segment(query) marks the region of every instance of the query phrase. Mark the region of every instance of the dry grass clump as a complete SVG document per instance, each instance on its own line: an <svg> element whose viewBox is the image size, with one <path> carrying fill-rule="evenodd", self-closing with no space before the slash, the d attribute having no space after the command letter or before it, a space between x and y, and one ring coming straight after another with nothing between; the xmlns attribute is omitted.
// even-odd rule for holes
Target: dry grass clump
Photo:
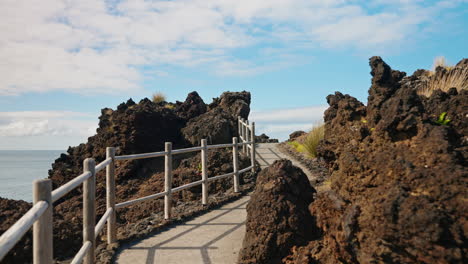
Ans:
<svg viewBox="0 0 468 264"><path fill-rule="evenodd" d="M444 56L438 56L434 59L433 63L432 70L434 73L437 68L438 67L444 67L444 68L448 67L447 61L446 60Z"/></svg>
<svg viewBox="0 0 468 264"><path fill-rule="evenodd" d="M155 93L154 93L152 97L152 101L155 103L158 103L166 101L166 97L163 93L159 92Z"/></svg>
<svg viewBox="0 0 468 264"><path fill-rule="evenodd" d="M464 89L468 89L468 67L458 66L453 67L447 66L446 61L444 57L435 58L433 67L434 71L430 72L422 81L420 86L418 88L417 93L424 96L428 97L436 90L441 90L447 92L451 88L455 87L459 91Z"/></svg>
<svg viewBox="0 0 468 264"><path fill-rule="evenodd" d="M312 157L316 157L317 155L317 147L320 141L324 138L325 128L324 124L313 127L312 129L308 134L303 143L303 145L308 154Z"/></svg>
<svg viewBox="0 0 468 264"><path fill-rule="evenodd" d="M322 123L321 125L314 126L310 132L302 136L301 136L294 141L288 142L288 144L292 147L298 152L303 153L310 157L315 158L317 155L317 147L320 141L324 138L325 127Z"/></svg>

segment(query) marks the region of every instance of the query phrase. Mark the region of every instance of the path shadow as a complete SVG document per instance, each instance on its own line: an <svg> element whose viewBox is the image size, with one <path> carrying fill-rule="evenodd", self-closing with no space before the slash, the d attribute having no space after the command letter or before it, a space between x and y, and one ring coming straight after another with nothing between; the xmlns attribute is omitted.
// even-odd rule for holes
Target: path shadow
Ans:
<svg viewBox="0 0 468 264"><path fill-rule="evenodd" d="M278 150L274 148L268 147L260 147L256 149L256 154L257 160L261 166L263 168L267 167L274 163L275 161L284 158L278 154Z"/></svg>
<svg viewBox="0 0 468 264"><path fill-rule="evenodd" d="M125 249L128 250L145 250L147 251L145 264L152 264L157 262L155 262L157 251L168 250L200 250L202 260L204 264L211 264L212 262L208 253L208 249L219 249L212 245L244 225L245 221L237 223L230 222L212 223L211 222L236 210L246 210L245 206L249 201L245 201L231 208L219 208L211 212L218 212L220 213L200 223L183 223L176 226L190 226L190 228L158 243L147 247L137 246L131 246ZM167 244L185 236L189 236L197 229L206 226L232 226L228 229L200 245L186 246L169 246Z"/></svg>

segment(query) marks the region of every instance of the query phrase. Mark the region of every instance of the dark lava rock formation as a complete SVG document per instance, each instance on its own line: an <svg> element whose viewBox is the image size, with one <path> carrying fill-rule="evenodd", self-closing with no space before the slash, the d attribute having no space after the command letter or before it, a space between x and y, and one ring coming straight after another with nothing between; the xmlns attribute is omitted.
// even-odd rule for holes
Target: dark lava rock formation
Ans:
<svg viewBox="0 0 468 264"><path fill-rule="evenodd" d="M280 141L277 139L273 139L266 135L267 134L262 133L261 135L257 136L255 136L255 142L258 143L277 143Z"/></svg>
<svg viewBox="0 0 468 264"><path fill-rule="evenodd" d="M244 92L242 93L223 93L219 98L215 98L212 103L208 106L208 111L193 118L187 121L186 125L182 130L182 134L192 145L198 145L201 139L206 138L209 144L219 144L232 142L232 137L237 136L238 134L237 120L238 116L245 118L247 117L250 111L250 107L249 107L251 99L250 93Z"/></svg>
<svg viewBox="0 0 468 264"><path fill-rule="evenodd" d="M296 131L292 133L289 136L289 140L287 141L294 141L295 139L300 137L306 134L308 134L304 131L298 130L300 131Z"/></svg>
<svg viewBox="0 0 468 264"><path fill-rule="evenodd" d="M289 254L289 249L294 245L303 244L312 239L317 235L313 218L308 211L308 205L312 202L315 191L311 186L306 175L298 168L292 165L291 161L285 160L279 160L267 168L261 171L257 178L257 184L255 190L251 195L251 199L247 206L247 213L246 234L243 243L243 247L239 255L239 263L281 263L282 258Z"/></svg>
<svg viewBox="0 0 468 264"><path fill-rule="evenodd" d="M199 145L202 138L210 138L210 143L232 143L232 137L237 136L237 115L248 119L250 100L250 92L226 92L207 106L196 92L191 92L185 101L172 104L164 102L155 103L145 98L137 104L131 99L119 105L116 110L106 108L102 109L97 134L89 138L87 143L69 149L56 160L49 172L49 177L53 182L54 189L62 185L82 173L82 163L85 158L92 157L99 163L105 159L106 146L117 147L116 155L131 154L160 151L164 150L164 142L173 142L174 149ZM164 191L164 171L163 158L141 160L119 161L116 166L116 179L117 203ZM82 243L82 189L80 187L54 204L54 248L55 258L62 260L76 254ZM162 199L157 199L126 208L117 211L118 239L124 239L128 227L145 217L163 210ZM201 179L200 164L200 154L191 153L174 156L173 165L174 170L173 183L174 187ZM30 204L20 201L7 200L1 199L0 233L4 232L26 211ZM232 150L209 150L208 165L209 177L232 172ZM24 263L31 259L31 240L29 234L11 252L5 259L5 263ZM96 202L98 220L105 211L105 171L97 173L96 190ZM183 206L184 202L201 201L201 185L174 194L173 206ZM227 190L232 188L232 178L211 182L209 187L210 195L224 194ZM242 156L239 161L242 169L250 165L250 159ZM253 177L249 172L244 177Z"/></svg>
<svg viewBox="0 0 468 264"><path fill-rule="evenodd" d="M417 95L418 71L412 76L405 77L405 73L393 70L379 57L371 57L370 62L372 78L367 107L352 96L336 93L326 98L330 106L324 115L326 134L319 148L319 156L327 161L331 171L331 191L320 193L317 198L310 206L310 210L323 234L320 239L311 241L307 246L295 247L292 254L284 261L290 263L468 263L468 225L467 180L468 130L468 91L452 88L448 92L436 91L429 97ZM444 125L437 121L443 112L451 121Z"/></svg>

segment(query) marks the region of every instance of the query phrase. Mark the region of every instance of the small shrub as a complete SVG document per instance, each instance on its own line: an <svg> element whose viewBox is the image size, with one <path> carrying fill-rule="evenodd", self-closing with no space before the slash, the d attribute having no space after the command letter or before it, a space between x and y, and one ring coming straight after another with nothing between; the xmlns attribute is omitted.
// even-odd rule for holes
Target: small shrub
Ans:
<svg viewBox="0 0 468 264"><path fill-rule="evenodd" d="M158 93L154 93L152 97L152 101L155 103L160 103L166 101L166 98L164 94L160 92L156 92Z"/></svg>
<svg viewBox="0 0 468 264"><path fill-rule="evenodd" d="M307 153L312 157L316 157L317 155L317 147L319 143L324 137L325 130L325 126L323 124L318 126L313 127L311 131L308 134L303 143L304 148Z"/></svg>
<svg viewBox="0 0 468 264"><path fill-rule="evenodd" d="M287 143L292 146L297 152L304 153L306 151L304 145L303 145L297 141L292 141Z"/></svg>
<svg viewBox="0 0 468 264"><path fill-rule="evenodd" d="M164 107L168 109L175 109L175 106L171 104L166 104Z"/></svg>
<svg viewBox="0 0 468 264"><path fill-rule="evenodd" d="M444 112L442 113L441 113L436 121L436 123L440 124L441 125L447 125L452 121L446 117L447 113L448 112Z"/></svg>

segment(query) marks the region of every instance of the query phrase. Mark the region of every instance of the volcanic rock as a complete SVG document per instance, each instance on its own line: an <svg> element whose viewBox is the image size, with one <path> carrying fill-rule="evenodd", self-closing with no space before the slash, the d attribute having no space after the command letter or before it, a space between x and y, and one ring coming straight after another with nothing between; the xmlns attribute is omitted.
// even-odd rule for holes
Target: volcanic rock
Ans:
<svg viewBox="0 0 468 264"><path fill-rule="evenodd" d="M257 179L257 184L247 208L246 234L243 242L243 246L239 255L239 263L281 263L282 258L288 255L290 248L294 245L298 245L303 244L312 239L317 235L317 231L314 227L314 218L308 213L308 206L313 200L313 196L315 192L314 188L310 185L306 175L298 168L292 165L291 161L287 160L280 160L275 162L269 167L261 171Z"/></svg>
<svg viewBox="0 0 468 264"><path fill-rule="evenodd" d="M211 105L212 109L207 113L207 107L196 92L192 92L187 97L186 101L176 105L168 103L155 103L148 99L143 99L137 104L131 99L119 105L116 110L106 108L102 109L97 134L88 138L88 142L75 147L71 147L55 161L49 174L54 189L69 181L82 173L82 163L85 158L92 157L99 163L105 159L106 147L116 147L116 155L124 155L140 153L162 151L166 142L173 142L173 148L177 149L199 145L201 138L210 136L210 126L219 127L215 134L227 134L215 143L230 143L237 132L237 115L247 118L249 113L250 93L225 93ZM116 196L117 203L164 191L164 158L149 159L118 161L116 165ZM82 244L82 188L79 187L54 204L54 257L59 260L64 260L76 254ZM155 213L163 211L163 203L160 198L132 206L120 209L117 215L118 234L127 234L128 227ZM173 187L201 179L200 168L200 152L173 156ZM232 172L232 150L211 150L208 157L209 177ZM1 217L10 220L2 222L0 232L6 231L25 211L26 205L19 201L1 200ZM13 263L22 263L30 261L31 238L28 234L6 258ZM96 207L98 219L105 213L105 172L101 171L96 176ZM173 194L174 206L201 199L201 189L196 187ZM222 196L227 190L232 189L232 178L209 183L210 195ZM191 142L186 140L182 131L191 131L183 127L194 124L193 119L201 120L196 127L207 134L194 130L192 135L198 139ZM241 155L239 161L241 168L249 166L251 161L248 157ZM242 177L249 177L250 182L254 181L254 174L248 172ZM210 121L197 118L208 115ZM119 235L120 240L126 236Z"/></svg>
<svg viewBox="0 0 468 264"><path fill-rule="evenodd" d="M185 101L177 106L176 109L176 113L182 118L187 120L198 116L205 113L207 111L207 107L203 100L198 94L196 91L189 93Z"/></svg>
<svg viewBox="0 0 468 264"><path fill-rule="evenodd" d="M317 218L317 226L322 229L323 236L303 247L297 247L287 260L296 263L467 263L468 211L466 200L467 194L467 136L468 90L434 91L430 97L418 95L414 80L420 78L420 71L415 75L403 78L405 73L393 70L379 57L372 57L370 61L373 79L369 92L368 105L365 106L353 97L339 93L326 97L330 106L325 113L325 137L319 147L319 156L327 160L331 173L331 191L320 194L310 206L310 213ZM438 117L444 112L451 121L445 125L437 122Z"/></svg>
<svg viewBox="0 0 468 264"><path fill-rule="evenodd" d="M238 117L247 118L249 114L250 110L249 106L250 102L250 92L225 92L218 98L213 98L213 103L209 105L207 112L196 117L187 122L187 125L182 129L182 133L187 140L193 145L199 145L201 139L206 138L209 144L217 144L231 142L233 137L238 136L237 123Z"/></svg>
<svg viewBox="0 0 468 264"><path fill-rule="evenodd" d="M293 141L297 138L306 134L308 134L304 131L296 131L292 133L289 136L289 141Z"/></svg>
<svg viewBox="0 0 468 264"><path fill-rule="evenodd" d="M6 199L0 197L0 206L1 210L0 217L0 234L2 234L22 217L31 207L31 203L19 200ZM10 252L2 261L2 263L25 263L29 262L32 258L32 231L28 231L22 239L14 246Z"/></svg>
<svg viewBox="0 0 468 264"><path fill-rule="evenodd" d="M279 142L278 139L270 139L270 137L263 133L261 135L257 136L255 136L255 142L258 143L277 143Z"/></svg>

